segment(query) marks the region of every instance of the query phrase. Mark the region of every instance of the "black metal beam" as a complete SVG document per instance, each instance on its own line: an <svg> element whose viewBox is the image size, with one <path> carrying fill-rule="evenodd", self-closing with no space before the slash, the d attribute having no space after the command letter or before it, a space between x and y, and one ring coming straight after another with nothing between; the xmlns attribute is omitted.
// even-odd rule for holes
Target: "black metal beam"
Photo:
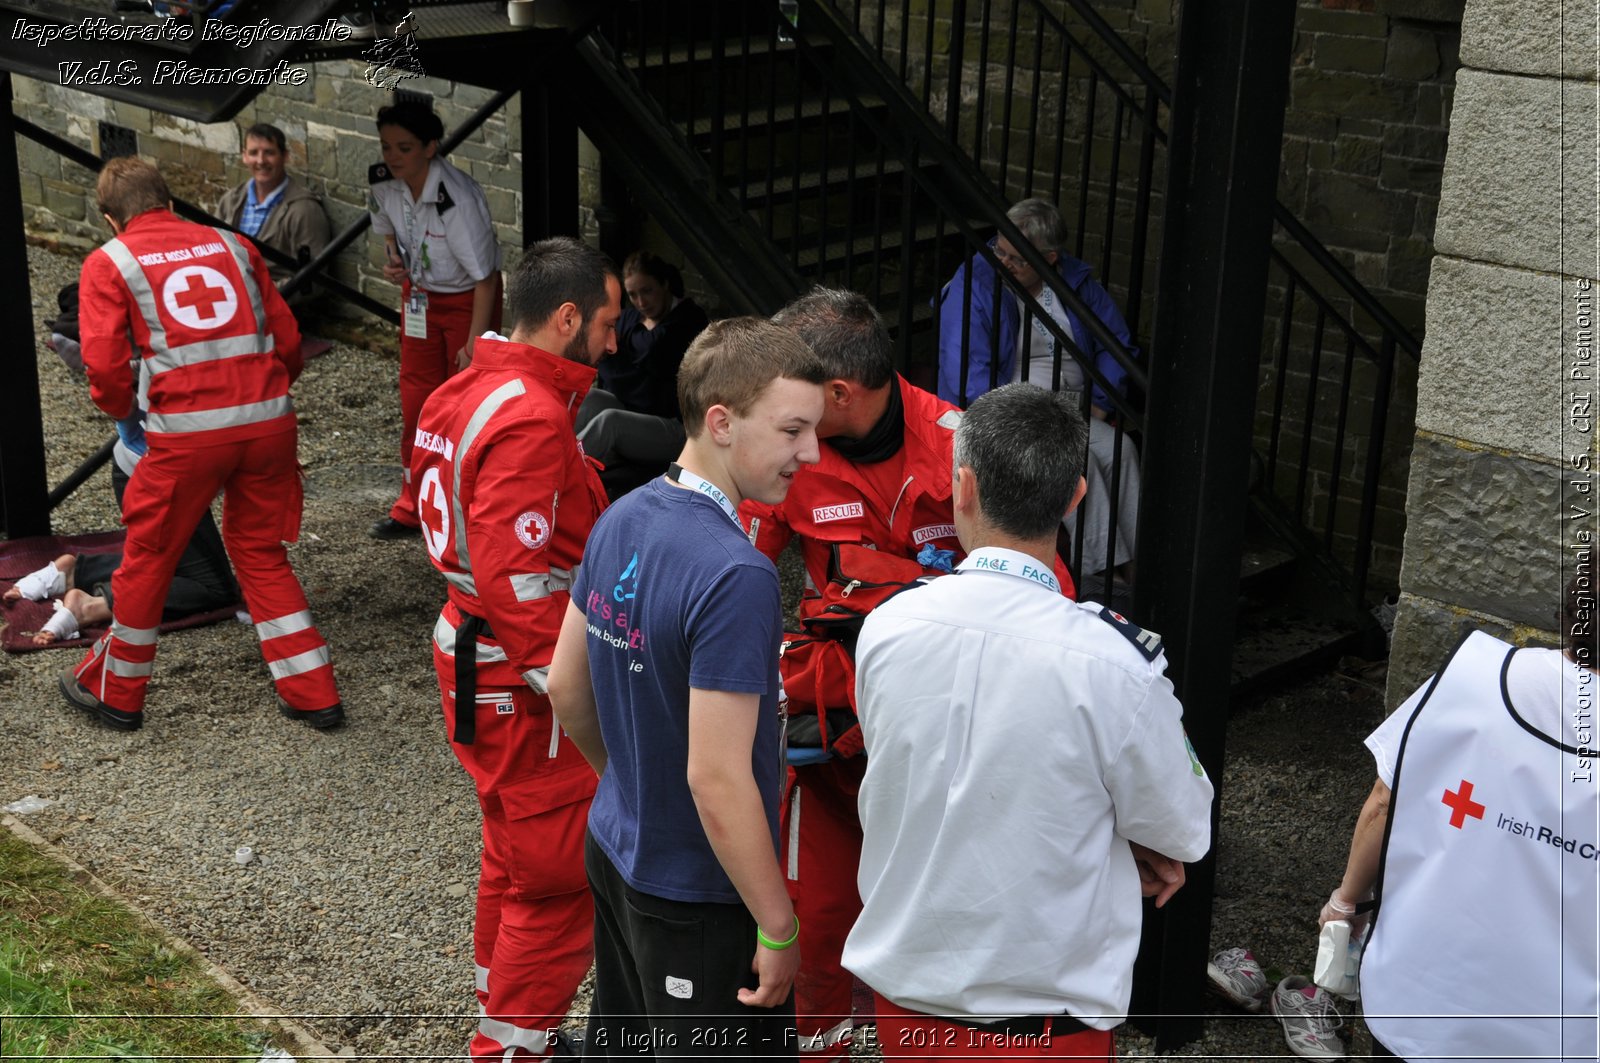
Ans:
<svg viewBox="0 0 1600 1063"><path fill-rule="evenodd" d="M522 90L521 119L523 219L522 236L524 247L539 239L556 236L579 236L578 124L564 92L553 88L543 73L550 67L542 65L531 69Z"/></svg>
<svg viewBox="0 0 1600 1063"><path fill-rule="evenodd" d="M28 261L24 230L19 163L12 112L13 87L10 73L0 73L0 247L12 247L0 266L0 286L7 294L0 302L0 337L8 336L0 356L10 409L0 420L0 514L8 538L50 534L41 407Z"/></svg>
<svg viewBox="0 0 1600 1063"><path fill-rule="evenodd" d="M1190 739L1218 790L1212 833L1218 824L1236 611L1260 338L1295 9L1281 0L1186 0L1182 7L1169 150L1166 209L1149 389L1136 618L1162 634ZM1162 1052L1199 1036L1215 872L1215 844L1211 855L1189 869L1187 886L1160 912L1147 908L1145 940L1135 978L1134 1012L1148 1017Z"/></svg>

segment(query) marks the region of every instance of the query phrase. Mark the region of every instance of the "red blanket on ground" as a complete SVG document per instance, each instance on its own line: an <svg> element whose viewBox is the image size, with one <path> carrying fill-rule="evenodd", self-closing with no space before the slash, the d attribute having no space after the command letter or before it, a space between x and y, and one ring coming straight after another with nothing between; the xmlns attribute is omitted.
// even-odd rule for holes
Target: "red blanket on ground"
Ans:
<svg viewBox="0 0 1600 1063"><path fill-rule="evenodd" d="M122 551L125 532L119 530L75 536L49 536L0 541L0 594L11 588L17 581L63 554L100 554ZM35 602L24 599L0 603L0 644L6 652L17 653L56 648L88 646L106 630L106 625L92 625L82 629L78 637L37 646L32 643L32 636L50 617L54 607L50 601ZM235 606L192 615L160 624L160 631L165 632L221 621L233 617L240 607Z"/></svg>

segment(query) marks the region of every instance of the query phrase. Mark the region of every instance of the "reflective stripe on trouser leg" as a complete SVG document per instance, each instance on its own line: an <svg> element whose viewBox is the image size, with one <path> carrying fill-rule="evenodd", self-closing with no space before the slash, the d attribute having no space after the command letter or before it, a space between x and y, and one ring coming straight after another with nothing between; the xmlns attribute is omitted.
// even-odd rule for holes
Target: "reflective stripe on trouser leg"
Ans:
<svg viewBox="0 0 1600 1063"><path fill-rule="evenodd" d="M856 883L861 834L853 798L836 783L832 764L797 768L789 799L782 807L780 826L786 883L801 926L801 965L794 983L799 1046L806 1059L848 1059L852 1040L853 978L840 964L844 940L861 909Z"/></svg>
<svg viewBox="0 0 1600 1063"><path fill-rule="evenodd" d="M222 535L250 616L255 620L262 651L280 697L294 710L313 711L332 707L340 701L325 641L314 625L302 587L289 563L283 540L297 536L302 499L294 430L290 430L243 442L239 464L224 486L224 517Z"/></svg>
<svg viewBox="0 0 1600 1063"><path fill-rule="evenodd" d="M483 845L474 932L477 994L485 1019L472 1042L471 1057L498 1060L529 1052L528 1032L543 1034L560 1024L593 958L593 908L583 871L582 845L594 775L570 740L562 741L557 759L547 757L552 721L547 699L519 686L479 688L477 699L478 728L473 745L449 744L473 780L483 814ZM436 651L435 662L447 735L454 732L456 709L454 659Z"/></svg>
<svg viewBox="0 0 1600 1063"><path fill-rule="evenodd" d="M296 709L315 710L331 707L339 698L332 692L331 659L328 647L313 623L309 609L300 609L288 614L257 622L255 626L261 641L261 650L273 680L287 704Z"/></svg>
<svg viewBox="0 0 1600 1063"><path fill-rule="evenodd" d="M192 450L174 449L155 441L141 462L139 475L129 481L123 495L123 516L127 529L122 562L113 575L113 621L110 632L86 656L76 671L79 681L104 704L124 712L141 712L156 652L157 631L173 573L193 531L231 467L237 452L233 445L197 447Z"/></svg>

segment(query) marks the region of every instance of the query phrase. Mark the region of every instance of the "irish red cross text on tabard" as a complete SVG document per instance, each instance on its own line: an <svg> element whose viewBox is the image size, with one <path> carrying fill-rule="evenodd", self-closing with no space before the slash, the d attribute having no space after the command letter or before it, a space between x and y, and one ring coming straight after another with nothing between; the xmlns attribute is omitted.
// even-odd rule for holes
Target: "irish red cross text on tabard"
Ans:
<svg viewBox="0 0 1600 1063"><path fill-rule="evenodd" d="M1443 793L1442 802L1451 808L1450 826L1461 830L1467 816L1482 820L1486 806L1472 800L1474 784L1463 779L1459 784L1458 793L1447 790Z"/></svg>

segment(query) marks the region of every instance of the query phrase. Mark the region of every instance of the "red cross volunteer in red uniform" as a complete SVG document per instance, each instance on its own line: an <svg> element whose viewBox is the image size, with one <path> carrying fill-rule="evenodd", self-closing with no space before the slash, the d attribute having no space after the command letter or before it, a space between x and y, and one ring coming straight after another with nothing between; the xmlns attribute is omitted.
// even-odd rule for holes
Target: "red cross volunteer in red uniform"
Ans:
<svg viewBox="0 0 1600 1063"><path fill-rule="evenodd" d="M472 365L437 388L421 409L411 451L422 538L448 585L448 599L433 630L434 655L451 747L473 780L483 813L483 847L474 938L481 1020L470 1047L471 1058L503 1060L552 1054L558 1045L550 1033L564 1016L593 956L593 909L584 871L583 842L596 775L551 714L545 680L586 538L604 503L603 486L575 440L574 419L600 359L613 351L621 301L621 280L604 255L573 240L557 237L530 246L508 286L508 310L514 325L509 340L490 333L476 340Z"/></svg>
<svg viewBox="0 0 1600 1063"><path fill-rule="evenodd" d="M801 336L828 368L827 403L819 428L820 460L797 471L786 501L776 507L747 502L740 509L758 549L775 560L792 536L799 536L809 587L800 607L802 619L818 612L821 602L811 592L826 585L832 545L861 543L898 557L915 558L927 545L945 552L949 563L963 556L953 522L951 476L954 430L961 417L959 410L894 373L890 339L869 300L855 292L817 288L786 306L773 320ZM855 800L865 761L855 756L793 767L782 808L782 864L801 924L802 965L795 984L801 1050L809 1058L847 1058L851 1041L852 976L839 965L844 941L861 907L855 882L862 838ZM1069 597L1073 593L1070 576L1058 561L1056 575Z"/></svg>
<svg viewBox="0 0 1600 1063"><path fill-rule="evenodd" d="M299 329L257 252L230 233L181 220L171 212L169 188L155 167L134 157L108 161L97 179L98 204L116 235L86 259L81 273L80 322L84 362L96 406L119 421L145 408L148 449L126 489L122 510L127 532L123 563L114 576L113 627L61 681L68 701L123 731L139 728L166 591L189 536L220 489L224 498L223 537L285 713L323 729L344 721L326 643L315 627L282 543L297 539L302 508L296 423L288 388L302 370Z"/></svg>

